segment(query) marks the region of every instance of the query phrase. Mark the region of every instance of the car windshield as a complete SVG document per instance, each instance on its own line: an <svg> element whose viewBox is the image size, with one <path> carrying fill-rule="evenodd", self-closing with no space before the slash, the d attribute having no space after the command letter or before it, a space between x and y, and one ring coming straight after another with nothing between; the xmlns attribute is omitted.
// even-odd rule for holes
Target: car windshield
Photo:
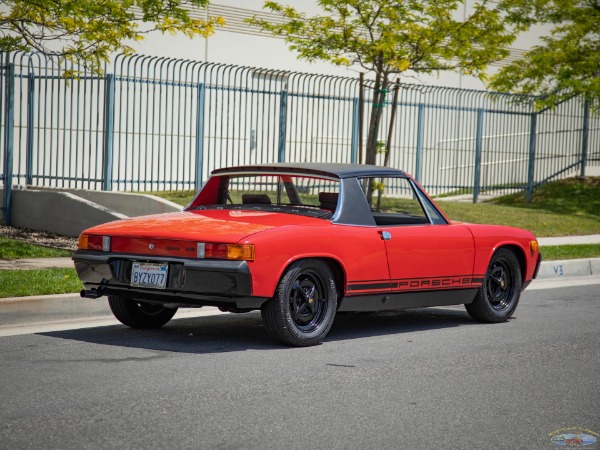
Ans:
<svg viewBox="0 0 600 450"><path fill-rule="evenodd" d="M207 190L215 190L215 195L199 196L200 202L195 204L194 209L229 209L269 211L303 215L322 218L331 218L337 206L339 190L339 181L334 179L281 174L273 175L257 175L226 175L215 177L217 180L211 180L212 184Z"/></svg>

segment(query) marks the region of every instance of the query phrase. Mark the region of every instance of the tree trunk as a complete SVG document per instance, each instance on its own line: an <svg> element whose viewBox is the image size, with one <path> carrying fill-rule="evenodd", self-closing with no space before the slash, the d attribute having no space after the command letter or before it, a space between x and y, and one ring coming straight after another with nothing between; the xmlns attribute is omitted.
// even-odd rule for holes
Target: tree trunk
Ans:
<svg viewBox="0 0 600 450"><path fill-rule="evenodd" d="M373 99L367 144L366 164L376 164L377 139L380 122L384 107L388 84L388 74L382 70L382 64L379 64L374 87ZM374 187L371 181L366 188L366 196L370 206L373 202L373 193Z"/></svg>
<svg viewBox="0 0 600 450"><path fill-rule="evenodd" d="M389 165L391 149L391 144L392 140L396 114L397 108L398 94L400 82L400 78L398 78L394 87L394 93L392 103L392 107L390 117L390 121L388 129L388 134L386 144L384 160L384 166L388 167ZM379 210L381 206L381 201L383 193L383 189L379 189L378 192L377 209ZM381 179L379 183L383 183L383 179Z"/></svg>
<svg viewBox="0 0 600 450"><path fill-rule="evenodd" d="M391 148L391 144L392 140L396 114L397 109L398 95L400 83L400 78L398 78L394 87L394 93L392 103L392 107L390 117L390 121L388 129L388 135L386 143L386 150L384 160L384 166L388 167L390 156Z"/></svg>
<svg viewBox="0 0 600 450"><path fill-rule="evenodd" d="M378 120L380 90L381 88L381 73L377 72L376 75L375 82L373 90L371 111L369 125L369 129L367 137L366 153L365 164L373 164L375 158L374 158L376 138L376 128Z"/></svg>
<svg viewBox="0 0 600 450"><path fill-rule="evenodd" d="M363 164L363 133L364 111L364 73L360 71L359 78L359 119L358 138L358 142L359 164Z"/></svg>

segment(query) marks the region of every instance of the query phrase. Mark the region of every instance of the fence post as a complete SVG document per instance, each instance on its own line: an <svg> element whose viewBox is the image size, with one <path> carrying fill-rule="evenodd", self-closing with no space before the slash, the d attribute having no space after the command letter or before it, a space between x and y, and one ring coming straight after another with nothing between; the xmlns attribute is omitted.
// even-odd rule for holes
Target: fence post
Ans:
<svg viewBox="0 0 600 450"><path fill-rule="evenodd" d="M478 109L477 112L476 138L475 145L475 159L474 176L473 199L473 203L477 203L480 192L481 176L482 147L483 131L483 109Z"/></svg>
<svg viewBox="0 0 600 450"><path fill-rule="evenodd" d="M13 63L8 63L6 67L6 73L5 90L6 94L5 113L4 158L4 183L3 216L4 224L10 226L12 222L11 210L12 204L12 185L13 163L14 127L14 95L15 71Z"/></svg>
<svg viewBox="0 0 600 450"><path fill-rule="evenodd" d="M589 101L587 97L584 100L584 110L583 121L582 134L581 163L580 176L584 178L587 162L588 149L589 133Z"/></svg>
<svg viewBox="0 0 600 450"><path fill-rule="evenodd" d="M418 106L418 113L417 136L416 154L415 173L414 175L417 182L421 183L422 159L423 145L424 125L425 105L421 103Z"/></svg>
<svg viewBox="0 0 600 450"><path fill-rule="evenodd" d="M102 190L107 191L112 190L112 176L113 156L114 134L114 74L106 74L105 79L105 87L104 118L104 140L103 163L103 177Z"/></svg>
<svg viewBox="0 0 600 450"><path fill-rule="evenodd" d="M530 132L529 151L528 178L527 188L526 195L526 201L529 202L532 200L534 180L535 158L536 143L537 123L537 113L532 113L531 116Z"/></svg>
<svg viewBox="0 0 600 450"><path fill-rule="evenodd" d="M351 152L350 159L351 164L356 164L358 160L359 138L359 130L360 124L359 109L360 107L358 98L354 98L353 101L352 129L351 136Z"/></svg>
<svg viewBox="0 0 600 450"><path fill-rule="evenodd" d="M285 146L286 134L287 112L287 102L288 94L287 90L282 90L280 94L280 104L279 127L278 157L278 162L285 162Z"/></svg>
<svg viewBox="0 0 600 450"><path fill-rule="evenodd" d="M35 80L33 72L29 72L28 77L27 107L26 142L26 185L31 185L33 182L33 147L34 125L34 97L35 89L34 82Z"/></svg>
<svg viewBox="0 0 600 450"><path fill-rule="evenodd" d="M201 83L198 85L197 102L197 107L196 114L197 118L196 123L196 141L195 154L196 160L195 183L195 190L199 191L203 181L202 177L203 173L204 136L204 132L205 118L204 114L205 108L205 99L206 89L205 84Z"/></svg>

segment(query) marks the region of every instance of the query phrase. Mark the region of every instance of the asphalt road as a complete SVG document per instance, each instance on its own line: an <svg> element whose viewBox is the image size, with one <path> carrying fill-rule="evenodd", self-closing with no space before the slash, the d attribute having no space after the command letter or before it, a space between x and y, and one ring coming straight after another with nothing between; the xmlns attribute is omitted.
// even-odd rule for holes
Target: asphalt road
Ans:
<svg viewBox="0 0 600 450"><path fill-rule="evenodd" d="M485 325L472 322L461 307L414 310L399 313L340 315L324 345L301 349L276 346L268 338L257 313L174 320L161 330L139 331L117 325L0 337L0 449L167 448L270 448L409 449L560 448L550 441L553 431L575 427L600 434L600 285L525 291L514 319L505 324ZM600 448L599 442L585 448Z"/></svg>

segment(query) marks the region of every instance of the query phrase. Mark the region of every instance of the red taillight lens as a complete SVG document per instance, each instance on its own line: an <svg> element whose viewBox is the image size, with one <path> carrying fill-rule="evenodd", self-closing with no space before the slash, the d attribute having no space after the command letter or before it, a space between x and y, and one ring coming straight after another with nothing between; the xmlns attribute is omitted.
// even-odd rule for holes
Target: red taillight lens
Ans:
<svg viewBox="0 0 600 450"><path fill-rule="evenodd" d="M239 260L253 261L255 258L255 252L254 245L248 244L235 244L213 243L198 243L198 257L201 258ZM204 252L200 251L203 247Z"/></svg>

